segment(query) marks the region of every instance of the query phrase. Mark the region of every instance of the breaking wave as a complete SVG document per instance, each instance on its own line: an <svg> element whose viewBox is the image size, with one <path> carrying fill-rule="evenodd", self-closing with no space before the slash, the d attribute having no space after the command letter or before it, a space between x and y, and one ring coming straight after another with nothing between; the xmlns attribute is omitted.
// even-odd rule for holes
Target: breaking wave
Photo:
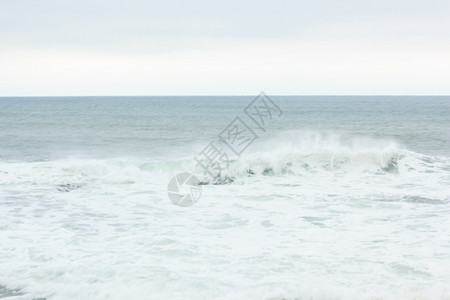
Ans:
<svg viewBox="0 0 450 300"><path fill-rule="evenodd" d="M449 159L429 156L402 149L393 140L384 140L361 137L349 137L329 134L288 132L280 136L269 138L253 145L239 158L230 157L228 164L221 164L223 169L214 173L215 178L211 179L192 157L184 155L181 159L149 160L142 158L131 158L87 159L71 158L60 160L33 162L0 162L0 182L9 183L15 182L36 184L51 182L63 190L71 190L74 186L78 188L85 182L92 181L100 183L130 183L166 180L178 172L191 172L202 178L203 183L215 183L219 184L230 183L239 178L244 179L251 176L295 176L309 173L326 172L340 174L354 172L368 172L377 175L388 173L400 174L402 171L415 170L432 173L442 169L449 170Z"/></svg>
<svg viewBox="0 0 450 300"><path fill-rule="evenodd" d="M436 170L435 164L448 163L449 159L423 155L400 147L395 141L389 140L374 139L363 137L349 137L331 134L288 132L283 135L267 139L254 147L253 151L243 154L240 158L229 161L229 167L216 173L212 183L227 183L237 178L249 176L271 176L298 175L322 172L329 172L339 174L345 173L368 172L377 175L388 173L397 174L403 170L419 169L419 171ZM201 171L197 166L196 172L201 175Z"/></svg>

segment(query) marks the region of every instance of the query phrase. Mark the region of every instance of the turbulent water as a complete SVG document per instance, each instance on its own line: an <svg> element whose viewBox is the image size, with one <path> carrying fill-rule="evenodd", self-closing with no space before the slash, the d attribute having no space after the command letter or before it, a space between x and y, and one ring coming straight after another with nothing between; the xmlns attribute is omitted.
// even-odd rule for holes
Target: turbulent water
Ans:
<svg viewBox="0 0 450 300"><path fill-rule="evenodd" d="M243 112L254 97L96 97L74 98L0 98L0 298L11 299L356 299L450 299L450 97L271 97L284 113L274 117L263 132ZM229 167L209 184L202 185L202 196L195 205L188 207L175 206L167 195L168 181L179 172L191 172L207 183L204 172L194 159L212 141L225 148L218 135L238 115L259 136L239 157L230 155Z"/></svg>

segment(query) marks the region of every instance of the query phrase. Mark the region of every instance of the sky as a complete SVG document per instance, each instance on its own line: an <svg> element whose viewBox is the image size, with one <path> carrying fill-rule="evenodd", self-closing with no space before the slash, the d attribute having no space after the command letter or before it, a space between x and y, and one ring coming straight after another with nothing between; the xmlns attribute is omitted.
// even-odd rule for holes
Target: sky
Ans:
<svg viewBox="0 0 450 300"><path fill-rule="evenodd" d="M256 95L263 91L270 95L450 95L450 1L446 0L370 0L311 0L247 1L243 0L205 1L77 0L0 0L0 96L68 96L97 95Z"/></svg>

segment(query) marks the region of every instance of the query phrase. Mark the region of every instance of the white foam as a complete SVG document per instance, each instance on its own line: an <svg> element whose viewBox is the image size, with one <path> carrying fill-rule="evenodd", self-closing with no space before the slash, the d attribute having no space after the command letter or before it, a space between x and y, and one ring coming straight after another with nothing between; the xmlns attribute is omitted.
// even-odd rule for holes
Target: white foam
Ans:
<svg viewBox="0 0 450 300"><path fill-rule="evenodd" d="M94 159L69 159L40 162L0 162L0 284L10 289L20 288L23 294L10 299L31 299L38 296L53 299L216 299L449 299L450 292L446 283L450 282L450 220L450 198L448 189L450 162L449 158L427 156L404 149L392 141L295 132L257 144L231 166L229 173L236 178L232 184L203 186L202 198L192 207L182 208L172 204L166 194L168 179L179 171L188 171L196 165L189 157L168 161L134 158ZM64 191L58 190L58 185L73 184L80 187Z"/></svg>

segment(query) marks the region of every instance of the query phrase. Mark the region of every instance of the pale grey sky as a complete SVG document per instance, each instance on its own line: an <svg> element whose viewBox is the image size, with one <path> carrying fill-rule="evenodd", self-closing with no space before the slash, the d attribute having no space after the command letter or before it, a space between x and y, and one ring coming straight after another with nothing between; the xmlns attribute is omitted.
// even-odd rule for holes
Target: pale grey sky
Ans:
<svg viewBox="0 0 450 300"><path fill-rule="evenodd" d="M0 0L0 96L29 95L166 95L257 94L262 90L269 94L450 94L450 0L413 1L360 1L352 0L332 1L328 0L310 1L146 1L134 0L126 1L96 0L92 1Z"/></svg>

